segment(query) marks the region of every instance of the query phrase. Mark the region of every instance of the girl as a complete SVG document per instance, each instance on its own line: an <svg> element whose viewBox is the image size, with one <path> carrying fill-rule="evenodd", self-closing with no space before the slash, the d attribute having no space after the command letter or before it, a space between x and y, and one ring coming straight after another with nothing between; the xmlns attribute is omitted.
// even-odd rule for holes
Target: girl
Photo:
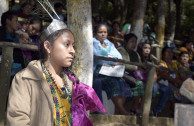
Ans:
<svg viewBox="0 0 194 126"><path fill-rule="evenodd" d="M87 116L86 110L89 110L93 112L96 111L100 111L105 112L105 110L99 99L92 88L81 83L76 77L69 69L73 61L75 55L74 44L74 38L73 34L70 30L66 29L66 25L61 21L53 20L53 22L44 30L40 36L40 48L41 60L31 61L27 67L23 70L16 74L15 78L13 80L9 95L7 110L7 126L20 126L26 125L35 126L72 126L70 125L79 126L91 126L93 125Z"/></svg>

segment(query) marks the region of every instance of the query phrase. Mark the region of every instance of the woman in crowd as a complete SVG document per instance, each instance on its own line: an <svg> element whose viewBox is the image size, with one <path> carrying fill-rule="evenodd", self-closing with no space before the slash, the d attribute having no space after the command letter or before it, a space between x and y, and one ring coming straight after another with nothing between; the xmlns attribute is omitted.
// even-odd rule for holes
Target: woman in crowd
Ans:
<svg viewBox="0 0 194 126"><path fill-rule="evenodd" d="M35 45L39 46L38 40L39 32L41 31L42 25L42 20L38 18L34 17L32 18L26 23L22 24L18 31L15 32L18 34L19 39L23 39L23 44L28 44ZM36 52L31 51L24 49L22 49L22 52L24 56L23 55L24 59L24 63L26 67L27 65L31 60L38 59L39 54Z"/></svg>
<svg viewBox="0 0 194 126"><path fill-rule="evenodd" d="M141 58L141 62L143 63L150 62L154 63L154 61L151 54L152 48L151 50L151 45L148 40L145 40L145 42L142 42L138 44L138 46L137 51ZM156 81L157 81L157 75L156 73L154 77L153 92L153 97L155 97L157 93L159 85L158 85ZM142 70L144 69L141 69L145 78L143 81L145 82L147 81L147 77L148 69Z"/></svg>
<svg viewBox="0 0 194 126"><path fill-rule="evenodd" d="M119 22L116 21L112 23L112 31L109 35L109 36L117 38L123 39L123 37L120 32L120 26ZM114 44L116 48L122 45L122 40L120 40L110 39L111 42L114 43Z"/></svg>
<svg viewBox="0 0 194 126"><path fill-rule="evenodd" d="M130 91L130 87L119 77L115 77L98 74L103 64L108 64L112 66L113 68L116 64L117 65L120 63L106 61L98 60L94 60L94 70L93 83L93 87L97 94L101 100L102 102L102 90L105 90L109 100L111 98L115 106L115 114L129 115L127 114L130 114L125 110L124 105L126 98L131 96ZM118 52L113 43L110 42L107 38L107 26L104 24L103 23L96 25L96 26L94 30L95 37L93 39L93 45L94 55L99 56L114 58L122 59L122 57L120 53Z"/></svg>
<svg viewBox="0 0 194 126"><path fill-rule="evenodd" d="M35 126L72 126L70 125L79 126L92 126L92 123L87 116L87 110L93 111L100 111L105 112L105 110L99 99L92 88L79 82L79 81L74 74L69 68L73 61L75 53L74 46L74 37L72 32L66 28L66 25L61 21L53 20L53 22L41 33L40 38L40 48L41 60L31 61L27 67L23 70L16 74L13 80L9 95L7 110L7 126L22 126L26 125ZM72 119L72 114L73 116L73 122Z"/></svg>
<svg viewBox="0 0 194 126"><path fill-rule="evenodd" d="M127 64L126 66L125 64L125 73L131 77L134 77L135 81L135 87L133 88L131 88L132 94L133 99L132 100L133 104L131 110L132 113L140 115L142 112L142 107L144 92L144 85L143 81L139 80L133 76L133 73L141 68L135 65L131 65ZM141 63L141 59L138 53L134 51L136 47L137 43L137 36L135 34L129 33L124 36L124 43L123 47L119 47L118 49L121 54L123 57L123 59L128 61Z"/></svg>
<svg viewBox="0 0 194 126"><path fill-rule="evenodd" d="M159 69L158 69L157 73L158 77L158 83L160 88L159 89L160 93L160 97L157 105L154 112L155 116L159 116L161 111L162 111L165 106L166 102L167 102L171 95L172 94L174 98L171 100L172 102L173 107L174 105L175 100L182 101L187 101L184 97L180 95L178 87L179 88L181 86L183 81L178 77L178 74L171 72ZM172 48L168 47L164 47L162 51L162 60L159 64L159 66L166 68L168 68L178 70L177 63L177 61L175 60L173 60L173 53Z"/></svg>

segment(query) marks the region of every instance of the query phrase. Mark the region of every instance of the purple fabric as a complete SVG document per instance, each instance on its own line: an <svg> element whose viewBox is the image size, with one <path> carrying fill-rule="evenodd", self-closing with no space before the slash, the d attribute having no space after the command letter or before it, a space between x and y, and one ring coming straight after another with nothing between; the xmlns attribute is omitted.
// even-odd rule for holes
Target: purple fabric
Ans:
<svg viewBox="0 0 194 126"><path fill-rule="evenodd" d="M72 104L73 123L73 126L93 126L93 124L89 118L87 114L87 110L90 110L92 112L98 111L102 111L102 112L106 113L106 111L100 100L96 94L93 88L90 87L82 83L78 83L77 85L75 77L70 74L69 76L71 80L72 80L74 84L73 87Z"/></svg>
<svg viewBox="0 0 194 126"><path fill-rule="evenodd" d="M142 71L143 70L137 69L139 70L135 70L133 73L134 77L138 80L145 82L147 81L147 74Z"/></svg>

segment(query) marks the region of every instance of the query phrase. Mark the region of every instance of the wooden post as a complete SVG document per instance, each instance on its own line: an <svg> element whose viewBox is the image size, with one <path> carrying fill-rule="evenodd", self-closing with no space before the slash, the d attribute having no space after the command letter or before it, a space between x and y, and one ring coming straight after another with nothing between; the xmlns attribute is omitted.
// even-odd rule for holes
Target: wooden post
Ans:
<svg viewBox="0 0 194 126"><path fill-rule="evenodd" d="M75 74L79 77L80 81L88 85L92 86L93 72L93 38L92 34L93 34L92 30L92 26L91 7L91 0L67 0L67 11L68 27L72 32L74 34L75 40L75 49L76 53L74 62L72 67Z"/></svg>
<svg viewBox="0 0 194 126"><path fill-rule="evenodd" d="M9 91L10 85L11 70L12 66L13 52L13 48L11 47L3 47L2 52L2 58L0 74L0 102L1 100L0 107L0 126L4 126L5 117L6 105Z"/></svg>
<svg viewBox="0 0 194 126"><path fill-rule="evenodd" d="M152 94L154 79L153 80L156 69L155 67L152 67L149 72L147 82L146 81L145 96L143 109L143 113L141 126L148 126L149 122L149 116L150 108L151 104Z"/></svg>

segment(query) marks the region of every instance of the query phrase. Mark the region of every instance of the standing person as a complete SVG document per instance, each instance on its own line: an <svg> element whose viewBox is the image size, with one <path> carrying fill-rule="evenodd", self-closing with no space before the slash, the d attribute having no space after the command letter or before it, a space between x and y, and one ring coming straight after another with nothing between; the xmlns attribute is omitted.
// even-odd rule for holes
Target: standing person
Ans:
<svg viewBox="0 0 194 126"><path fill-rule="evenodd" d="M133 104L131 109L131 113L134 114L140 115L142 112L142 107L144 92L144 85L143 81L139 80L133 76L133 74L134 72L139 70L138 66L134 65L125 64L125 73L129 76L135 78L133 79L135 82L135 87L131 88L132 94L133 99L132 100ZM137 43L137 36L135 34L131 33L124 35L124 43L123 47L119 47L118 49L121 54L123 58L123 59L128 61L141 63L141 59L138 53L134 51L136 47Z"/></svg>
<svg viewBox="0 0 194 126"><path fill-rule="evenodd" d="M126 103L126 98L131 96L130 93L130 89L129 85L124 82L120 77L115 77L103 75L99 74L100 69L101 69L103 64L108 64L114 67L115 66L119 64L120 63L104 61L100 60L94 60L94 70L93 83L93 87L101 101L102 101L102 90L105 90L106 93L108 98L112 100L115 106L115 114L127 115L129 114L125 108L124 107L125 101ZM115 47L113 43L110 42L107 38L108 33L107 32L107 25L102 23L97 25L96 26L94 30L95 36L93 39L93 45L94 55L99 56L114 58L122 59L122 57L121 55Z"/></svg>
<svg viewBox="0 0 194 126"><path fill-rule="evenodd" d="M105 110L99 99L92 88L79 82L75 75L69 68L73 61L75 55L74 44L74 37L72 32L68 30L65 24L61 21L53 20L51 24L41 33L40 38L40 48L41 60L31 61L27 67L23 70L18 73L13 80L11 88L9 94L7 109L7 126L21 126L25 125L36 126L72 126L70 125L79 126L92 126L93 124L89 119L86 112L87 110L96 111L100 111L105 112ZM73 115L73 121L71 120Z"/></svg>

